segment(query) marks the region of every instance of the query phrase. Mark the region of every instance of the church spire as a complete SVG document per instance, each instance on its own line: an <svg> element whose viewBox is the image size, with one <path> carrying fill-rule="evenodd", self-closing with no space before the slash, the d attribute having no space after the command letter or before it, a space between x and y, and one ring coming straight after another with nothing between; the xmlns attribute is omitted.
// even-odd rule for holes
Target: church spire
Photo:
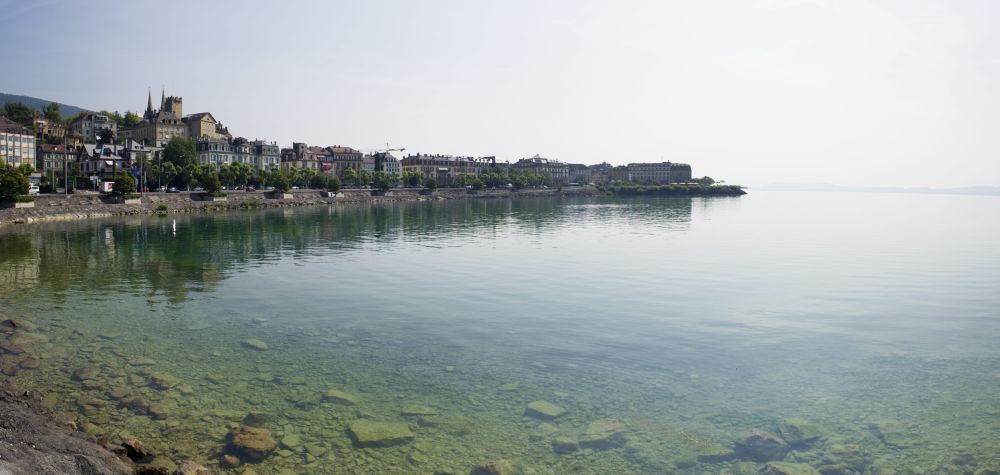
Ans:
<svg viewBox="0 0 1000 475"><path fill-rule="evenodd" d="M148 89L147 108L143 116L143 118L147 120L151 120L154 114L152 107L151 90L152 89Z"/></svg>
<svg viewBox="0 0 1000 475"><path fill-rule="evenodd" d="M160 109L161 111L164 110L165 106L165 88L163 88L161 92L161 104Z"/></svg>

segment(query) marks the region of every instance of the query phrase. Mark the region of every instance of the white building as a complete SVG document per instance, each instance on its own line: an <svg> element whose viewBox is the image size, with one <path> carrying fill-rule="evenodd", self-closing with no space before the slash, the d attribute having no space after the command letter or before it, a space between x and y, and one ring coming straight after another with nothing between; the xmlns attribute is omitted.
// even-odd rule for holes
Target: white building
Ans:
<svg viewBox="0 0 1000 475"><path fill-rule="evenodd" d="M23 164L29 164L34 170L36 161L36 144L34 134L27 128L4 117L0 117L0 162L17 167Z"/></svg>

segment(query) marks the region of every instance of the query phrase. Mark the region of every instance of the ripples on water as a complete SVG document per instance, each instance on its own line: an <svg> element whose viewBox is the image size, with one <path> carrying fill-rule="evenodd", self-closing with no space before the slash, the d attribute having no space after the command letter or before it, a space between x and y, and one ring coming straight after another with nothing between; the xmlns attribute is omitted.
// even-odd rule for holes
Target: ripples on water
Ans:
<svg viewBox="0 0 1000 475"><path fill-rule="evenodd" d="M38 225L16 228L0 237L0 277L5 314L34 320L50 339L36 349L41 369L16 371L16 382L58 395L49 405L75 414L93 431L113 439L127 434L164 442L168 457L217 464L227 426L250 410L269 413L263 425L278 437L296 433L306 442L262 462L260 470L336 473L467 471L482 460L512 458L538 473L748 473L764 466L743 454L723 455L751 428L774 432L786 418L806 418L822 432L822 439L785 457L833 473L959 473L1000 468L1000 384L996 285L1000 272L994 197L834 194L755 193L738 199L545 199L352 206ZM346 424L360 418L406 422L416 433L415 441L387 448L357 449L345 434ZM626 441L562 454L553 450L553 438L577 441L591 422L617 420ZM95 412L87 398L105 399L106 387L121 385L172 410L160 420L108 400ZM541 398L569 410L549 425L523 414L527 403ZM363 403L345 407L320 398L331 387L357 394ZM100 368L99 384L84 385L68 376L84 364ZM149 387L151 371L177 376L185 390ZM435 408L438 415L403 416L400 408L415 404ZM248 337L266 341L269 350L257 353L240 345ZM140 356L156 361L153 366L131 364ZM8 368L23 355L4 357Z"/></svg>

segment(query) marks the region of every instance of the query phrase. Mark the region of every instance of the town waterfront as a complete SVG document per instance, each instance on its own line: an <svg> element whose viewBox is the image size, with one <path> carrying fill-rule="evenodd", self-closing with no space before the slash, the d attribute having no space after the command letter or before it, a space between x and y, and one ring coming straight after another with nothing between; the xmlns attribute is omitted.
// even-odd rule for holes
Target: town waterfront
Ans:
<svg viewBox="0 0 1000 475"><path fill-rule="evenodd" d="M1000 468L1000 292L998 197L761 192L735 198L538 198L325 206L196 215L151 216L9 227L0 236L0 316L27 321L27 326L5 330L4 378L42 394L44 403L80 429L113 442L137 437L159 455L153 463L168 464L191 458L222 474L252 467L258 473L469 473L477 464L504 459L526 473L758 473L769 460L808 465L827 474L997 473ZM236 426L264 428L278 445L255 458L227 446L227 437Z"/></svg>

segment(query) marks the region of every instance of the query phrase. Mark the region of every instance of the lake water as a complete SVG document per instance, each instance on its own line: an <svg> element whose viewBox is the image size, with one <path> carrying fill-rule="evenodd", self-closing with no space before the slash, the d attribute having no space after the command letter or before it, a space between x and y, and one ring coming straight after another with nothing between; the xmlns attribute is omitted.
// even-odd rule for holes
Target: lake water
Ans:
<svg viewBox="0 0 1000 475"><path fill-rule="evenodd" d="M194 459L218 471L231 426L265 427L280 444L277 451L252 467L259 473L467 473L480 462L505 459L531 474L756 473L773 458L824 469L823 474L988 474L1000 469L1000 197L756 192L737 198L475 200L366 206L339 206L43 224L9 228L0 237L0 314L36 325L5 335L24 352L0 357L6 379L45 394L45 404L107 441L138 437L162 455L156 463ZM396 423L377 427L386 446L364 447L359 421ZM526 407L539 400L556 407L533 412Z"/></svg>

